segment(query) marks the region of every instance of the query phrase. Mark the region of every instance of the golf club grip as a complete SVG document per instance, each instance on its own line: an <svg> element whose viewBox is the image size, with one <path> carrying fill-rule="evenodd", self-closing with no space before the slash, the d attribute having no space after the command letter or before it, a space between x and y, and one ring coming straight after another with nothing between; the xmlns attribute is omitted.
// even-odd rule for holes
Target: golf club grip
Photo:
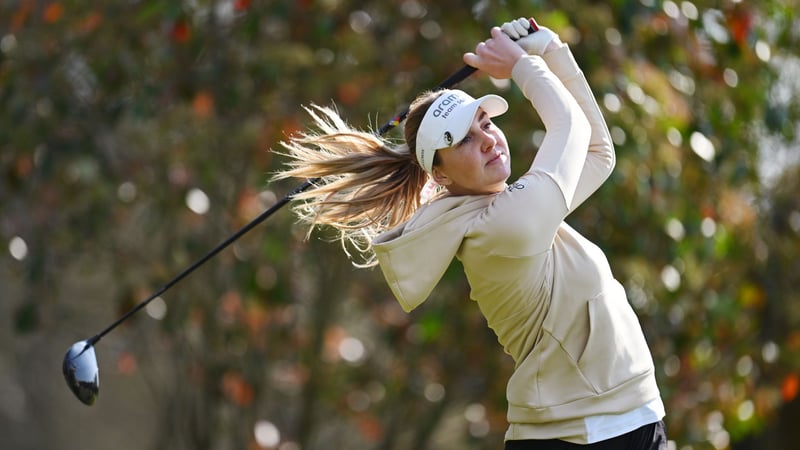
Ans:
<svg viewBox="0 0 800 450"><path fill-rule="evenodd" d="M453 87L476 72L476 68L465 64L465 65L445 79L434 88L434 90L448 89ZM377 133L379 135L383 135L404 121L409 112L409 107L405 107L402 111L380 127ZM539 31L539 27L534 18L529 18L529 29L533 32Z"/></svg>
<svg viewBox="0 0 800 450"><path fill-rule="evenodd" d="M451 88L470 76L478 70L476 68L465 64L461 69L451 75L439 84L435 89L435 90ZM529 29L535 32L539 30L538 25L533 18L529 18Z"/></svg>

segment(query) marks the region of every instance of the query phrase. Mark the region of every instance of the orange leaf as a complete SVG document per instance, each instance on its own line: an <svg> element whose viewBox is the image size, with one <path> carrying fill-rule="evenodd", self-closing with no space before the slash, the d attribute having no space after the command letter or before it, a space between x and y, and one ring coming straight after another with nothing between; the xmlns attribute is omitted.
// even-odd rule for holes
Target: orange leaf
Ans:
<svg viewBox="0 0 800 450"><path fill-rule="evenodd" d="M220 307L220 319L227 323L235 323L243 311L241 297L238 291L231 290L224 293L219 303Z"/></svg>
<svg viewBox="0 0 800 450"><path fill-rule="evenodd" d="M46 23L54 23L60 20L63 15L64 11L64 6L57 2L55 3L51 3L46 6L43 13L43 18Z"/></svg>
<svg viewBox="0 0 800 450"><path fill-rule="evenodd" d="M800 376L796 373L791 373L784 379L782 384L781 391L783 400L788 403L793 400L797 396L800 391Z"/></svg>
<svg viewBox="0 0 800 450"><path fill-rule="evenodd" d="M15 31L21 28L25 23L31 11L33 4L33 0L23 0L20 4L11 21L11 30Z"/></svg>
<svg viewBox="0 0 800 450"><path fill-rule="evenodd" d="M296 134L300 132L303 128L302 124L297 118L293 117L287 117L283 122L280 128L285 136L291 136Z"/></svg>
<svg viewBox="0 0 800 450"><path fill-rule="evenodd" d="M362 89L358 83L353 81L354 82L348 82L341 84L337 87L337 94L341 102L345 104L353 104L357 102L361 97Z"/></svg>
<svg viewBox="0 0 800 450"><path fill-rule="evenodd" d="M714 206L710 204L704 204L701 208L701 215L706 218L715 218L716 214Z"/></svg>
<svg viewBox="0 0 800 450"><path fill-rule="evenodd" d="M787 350L794 352L800 350L800 331L797 330L790 333L786 340L786 346Z"/></svg>
<svg viewBox="0 0 800 450"><path fill-rule="evenodd" d="M187 42L191 36L191 30L188 24L184 20L180 20L173 25L172 33L172 37L176 42L183 43Z"/></svg>
<svg viewBox="0 0 800 450"><path fill-rule="evenodd" d="M119 356L117 360L117 369L119 373L126 375L130 375L136 372L137 368L137 362L136 358L132 353L126 352L122 352Z"/></svg>
<svg viewBox="0 0 800 450"><path fill-rule="evenodd" d="M262 210L262 207L259 201L258 192L252 189L246 188L240 193L238 200L237 208L240 218L244 221L249 221L256 217Z"/></svg>
<svg viewBox="0 0 800 450"><path fill-rule="evenodd" d="M29 175L32 170L33 166L33 162L32 158L28 155L22 155L16 162L15 167L16 171L16 175L20 178L25 178Z"/></svg>
<svg viewBox="0 0 800 450"><path fill-rule="evenodd" d="M201 327L205 321L205 312L200 308L195 308L189 312L188 323L195 327Z"/></svg>
<svg viewBox="0 0 800 450"><path fill-rule="evenodd" d="M80 22L78 27L80 31L85 33L89 33L95 30L100 24L102 22L103 16L99 13L95 11L88 15Z"/></svg>
<svg viewBox="0 0 800 450"><path fill-rule="evenodd" d="M332 326L326 330L324 337L323 353L328 361L339 361L339 346L343 339L347 337L347 333L341 326Z"/></svg>
<svg viewBox="0 0 800 450"><path fill-rule="evenodd" d="M266 311L261 307L255 304L248 307L245 313L244 321L248 330L252 336L255 336L267 326L269 317Z"/></svg>
<svg viewBox="0 0 800 450"><path fill-rule="evenodd" d="M728 25L731 31L731 33L734 39L739 45L743 46L747 45L747 39L751 31L753 20L752 13L744 7L733 9L728 20Z"/></svg>
<svg viewBox="0 0 800 450"><path fill-rule="evenodd" d="M384 430L382 424L372 416L363 415L357 418L357 426L361 434L367 439L377 443L384 435Z"/></svg>
<svg viewBox="0 0 800 450"><path fill-rule="evenodd" d="M254 395L254 391L252 387L244 378L241 374L232 371L227 373L223 376L222 383L222 391L227 399L240 406L246 406L253 402Z"/></svg>
<svg viewBox="0 0 800 450"><path fill-rule="evenodd" d="M209 92L201 91L196 94L193 100L192 106L194 114L198 117L202 119L206 119L211 116L213 112L214 104L214 100L213 96Z"/></svg>

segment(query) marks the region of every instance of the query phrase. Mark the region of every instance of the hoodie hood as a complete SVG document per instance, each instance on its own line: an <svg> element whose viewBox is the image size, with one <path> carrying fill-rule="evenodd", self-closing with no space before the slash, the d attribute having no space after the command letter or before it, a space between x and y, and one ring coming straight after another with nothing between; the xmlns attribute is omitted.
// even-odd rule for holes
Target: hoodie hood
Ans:
<svg viewBox="0 0 800 450"><path fill-rule="evenodd" d="M493 201L495 195L476 196L444 197L421 207L409 221L376 237L373 241L373 247L387 283L405 312L409 312L424 302L436 286L458 252L465 235L474 219Z"/></svg>

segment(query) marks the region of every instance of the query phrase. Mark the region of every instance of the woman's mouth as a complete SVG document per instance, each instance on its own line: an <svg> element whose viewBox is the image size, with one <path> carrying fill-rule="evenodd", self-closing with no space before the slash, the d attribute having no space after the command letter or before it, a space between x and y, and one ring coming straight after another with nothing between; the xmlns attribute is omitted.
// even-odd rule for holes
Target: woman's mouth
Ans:
<svg viewBox="0 0 800 450"><path fill-rule="evenodd" d="M504 154L502 152L498 152L497 154L486 163L486 165L490 165L494 163L499 161L503 161Z"/></svg>

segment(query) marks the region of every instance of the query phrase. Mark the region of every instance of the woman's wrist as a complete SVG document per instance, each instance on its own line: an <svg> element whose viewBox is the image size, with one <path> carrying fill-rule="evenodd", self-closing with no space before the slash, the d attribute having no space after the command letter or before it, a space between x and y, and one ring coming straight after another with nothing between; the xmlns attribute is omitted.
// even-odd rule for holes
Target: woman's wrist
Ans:
<svg viewBox="0 0 800 450"><path fill-rule="evenodd" d="M557 50L565 46L565 45L556 35L548 44L542 53L543 55L555 50Z"/></svg>

